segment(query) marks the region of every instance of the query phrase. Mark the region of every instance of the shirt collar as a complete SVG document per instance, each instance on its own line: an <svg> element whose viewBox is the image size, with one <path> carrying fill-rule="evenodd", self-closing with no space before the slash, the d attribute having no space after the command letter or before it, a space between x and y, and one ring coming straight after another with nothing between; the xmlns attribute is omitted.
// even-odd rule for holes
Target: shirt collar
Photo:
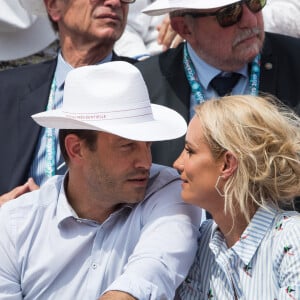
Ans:
<svg viewBox="0 0 300 300"><path fill-rule="evenodd" d="M179 179L178 173L168 171L168 168L161 169L160 165L152 164L150 171L149 181L144 199L138 203L142 203L145 201L154 193L159 190L163 187L171 182ZM69 203L66 196L65 183L68 178L68 172L63 176L61 176L60 182L57 183L61 185L59 190L57 208L56 214L57 218L58 224L61 224L65 219L72 218L79 219L78 215L73 209ZM124 213L128 213L138 204L128 204L130 203L121 205L119 209L111 214L111 215L108 219L125 211Z"/></svg>
<svg viewBox="0 0 300 300"><path fill-rule="evenodd" d="M207 90L210 82L214 77L221 73L223 73L222 70L216 68L208 64L202 59L198 56L189 43L187 43L187 47L189 55L195 67L198 79L205 90ZM248 78L248 64L244 65L241 69L236 71L236 72L240 74L246 78Z"/></svg>
<svg viewBox="0 0 300 300"><path fill-rule="evenodd" d="M269 206L265 208L259 208L253 217L241 236L239 241L235 243L231 249L238 255L245 265L249 265L252 259L261 243L264 238L270 231L275 219L277 210ZM216 258L220 251L224 250L225 241L222 233L218 230L218 225L214 222L212 227L211 240L209 245Z"/></svg>
<svg viewBox="0 0 300 300"><path fill-rule="evenodd" d="M68 174L67 172L66 175L63 176L61 182L61 186L60 191L58 197L57 209L56 214L58 223L60 226L60 223L67 219L71 217L76 218L78 218L77 214L75 212L70 205L68 201L66 196L65 185L65 181L67 180Z"/></svg>
<svg viewBox="0 0 300 300"><path fill-rule="evenodd" d="M256 212L251 221L241 236L240 240L233 246L233 249L241 259L245 265L249 265L253 257L265 236L270 232L276 216L276 210L270 206L264 208L259 208Z"/></svg>
<svg viewBox="0 0 300 300"><path fill-rule="evenodd" d="M68 201L66 194L66 183L68 179L68 171L61 181L61 185L60 190L58 197L57 209L56 213L58 224L59 226L63 224L63 222L71 218L75 219L80 222L87 222L90 224L100 224L96 221L87 219L81 219L77 214ZM110 217L111 217L118 214L123 210L125 206L120 206L120 209L112 213Z"/></svg>

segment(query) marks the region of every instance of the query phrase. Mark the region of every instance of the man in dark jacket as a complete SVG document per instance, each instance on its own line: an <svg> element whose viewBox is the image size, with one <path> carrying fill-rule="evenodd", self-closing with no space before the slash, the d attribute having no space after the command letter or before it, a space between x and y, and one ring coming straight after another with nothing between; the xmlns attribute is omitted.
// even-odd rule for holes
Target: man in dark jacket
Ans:
<svg viewBox="0 0 300 300"><path fill-rule="evenodd" d="M262 92L272 94L299 113L300 109L300 62L299 58L300 48L300 39L264 32L262 10L267 1L263 0L247 0L238 2L230 0L207 1L203 0L185 1L177 1L173 6L171 1L158 0L143 11L150 15L159 15L163 13L169 13L172 28L186 41L175 49L171 49L161 54L140 62L136 65L141 71L147 84L152 102L164 105L174 109L182 115L188 122L193 115L193 107L199 102L224 95L223 91L218 91L214 78L222 76L220 82L226 81L228 77L235 79L232 85L224 94L257 94ZM171 141L154 143L152 147L153 161L161 164L172 165L184 147L184 138ZM233 72L239 74L232 76Z"/></svg>
<svg viewBox="0 0 300 300"><path fill-rule="evenodd" d="M59 36L60 48L57 58L48 62L0 72L0 102L1 124L0 129L1 149L0 204L19 195L37 188L50 177L66 170L61 157L57 141L57 132L48 129L42 130L36 125L30 117L33 114L49 109L61 107L65 78L68 72L74 68L81 66L108 62L114 60L123 60L134 63L132 59L117 56L113 51L114 42L122 35L126 23L129 4L135 0L118 0L96 1L74 0L59 1L39 0L35 1L21 0L22 4L28 12L38 15L48 15ZM84 106L84 99L81 100Z"/></svg>

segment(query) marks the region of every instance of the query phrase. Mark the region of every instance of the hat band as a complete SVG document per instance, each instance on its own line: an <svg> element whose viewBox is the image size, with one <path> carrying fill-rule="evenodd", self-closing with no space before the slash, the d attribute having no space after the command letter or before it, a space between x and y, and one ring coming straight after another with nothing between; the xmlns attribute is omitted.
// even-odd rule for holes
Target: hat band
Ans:
<svg viewBox="0 0 300 300"><path fill-rule="evenodd" d="M101 121L112 120L121 119L132 118L149 116L151 120L152 118L153 120L152 110L150 105L146 106L148 107L144 107L132 109L125 109L121 111L117 111L95 112L90 112L92 113L87 112L83 113L75 112L69 112L63 111L63 112L67 118L69 118L81 121Z"/></svg>

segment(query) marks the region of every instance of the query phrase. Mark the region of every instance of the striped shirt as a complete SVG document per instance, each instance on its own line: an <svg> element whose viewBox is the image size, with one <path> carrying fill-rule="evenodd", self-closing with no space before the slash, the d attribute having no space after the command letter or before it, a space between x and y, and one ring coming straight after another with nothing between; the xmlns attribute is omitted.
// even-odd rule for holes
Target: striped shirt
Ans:
<svg viewBox="0 0 300 300"><path fill-rule="evenodd" d="M294 300L300 300L300 215L296 212L279 212L269 207L267 210L260 207L238 241L234 246L228 249L225 242L223 234L218 229L217 224L210 220L206 221L200 228L200 238L196 257L187 277L177 291L182 300L200 300L204 299L223 300L229 299L258 300L281 300L285 299Z"/></svg>

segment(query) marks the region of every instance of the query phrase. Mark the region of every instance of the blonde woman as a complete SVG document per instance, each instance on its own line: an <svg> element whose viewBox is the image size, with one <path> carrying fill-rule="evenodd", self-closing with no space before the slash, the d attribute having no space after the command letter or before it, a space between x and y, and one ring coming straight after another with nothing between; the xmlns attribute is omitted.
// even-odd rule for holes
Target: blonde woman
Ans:
<svg viewBox="0 0 300 300"><path fill-rule="evenodd" d="M179 299L186 300L216 299L220 300L233 299L262 299L266 300L283 299L300 299L300 214L293 210L293 197L300 195L300 118L284 106L277 104L276 99L247 96L230 96L215 100L207 101L196 108L196 114L190 123L186 137L185 149L173 165L181 172L182 186L182 197L187 202L204 208L213 215L213 220L206 221L200 228L200 236L197 255L188 276L177 292Z"/></svg>

